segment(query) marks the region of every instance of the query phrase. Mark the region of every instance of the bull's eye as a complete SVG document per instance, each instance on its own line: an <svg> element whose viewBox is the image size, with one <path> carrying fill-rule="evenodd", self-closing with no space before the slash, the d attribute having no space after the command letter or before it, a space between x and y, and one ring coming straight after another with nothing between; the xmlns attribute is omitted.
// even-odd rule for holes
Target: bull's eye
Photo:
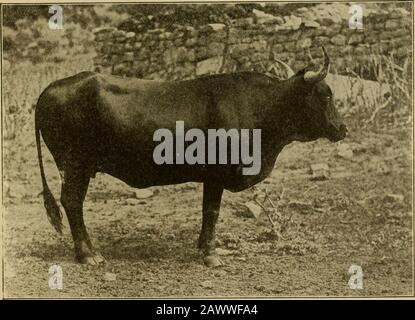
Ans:
<svg viewBox="0 0 415 320"><path fill-rule="evenodd" d="M334 97L330 94L328 95L326 95L325 98L325 102L328 104L330 104L333 98Z"/></svg>

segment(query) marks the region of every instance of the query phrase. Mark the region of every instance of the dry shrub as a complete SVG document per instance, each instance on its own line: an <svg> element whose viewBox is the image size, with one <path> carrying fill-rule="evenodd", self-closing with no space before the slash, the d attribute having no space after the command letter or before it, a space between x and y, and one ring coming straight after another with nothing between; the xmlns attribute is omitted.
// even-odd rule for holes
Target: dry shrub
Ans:
<svg viewBox="0 0 415 320"><path fill-rule="evenodd" d="M407 126L412 121L412 68L411 61L409 56L403 59L397 59L392 53L388 56L373 54L365 67L370 69L375 80L365 80L358 74L349 69L349 80L344 82L348 87L344 87L345 94L342 98L337 100L339 110L348 120L348 125L355 130L364 129L372 129L374 130L400 126Z"/></svg>

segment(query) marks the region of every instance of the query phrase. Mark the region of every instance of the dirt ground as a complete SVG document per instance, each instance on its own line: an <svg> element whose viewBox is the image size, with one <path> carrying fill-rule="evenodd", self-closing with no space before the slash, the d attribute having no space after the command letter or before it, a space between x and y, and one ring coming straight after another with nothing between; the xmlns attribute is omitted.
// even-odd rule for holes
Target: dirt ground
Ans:
<svg viewBox="0 0 415 320"><path fill-rule="evenodd" d="M205 268L196 246L201 220L202 189L200 184L193 183L151 188L154 196L141 200L135 199L134 189L107 175L99 174L91 182L84 208L86 224L94 245L108 261L105 265L97 267L75 264L68 222L64 217L65 228L63 237L57 235L48 221L43 206L33 127L33 120L30 116L27 126L19 132L15 139L4 141L3 247L4 253L4 287L6 297L175 297L332 296L400 296L413 294L412 222L412 180L411 127L376 132L363 130L352 131L345 141L335 144L322 140L310 143L294 143L284 149L271 176L258 186L259 191L266 188L272 200L279 205L279 211L283 217L293 216L279 238L273 235L270 224L264 214L257 219L248 216L244 204L253 199L253 190L236 193L224 192L220 217L217 227L217 245L226 265L216 269ZM48 182L57 200L60 196L59 175L47 149L43 144ZM49 266L60 265L63 271L63 290L52 290L48 288ZM363 290L349 289L349 267L354 264L361 266L363 273ZM322 181L311 181L310 164L327 163L332 177ZM351 158L339 157L338 152L339 144L347 144L354 151ZM278 199L284 187L284 199Z"/></svg>

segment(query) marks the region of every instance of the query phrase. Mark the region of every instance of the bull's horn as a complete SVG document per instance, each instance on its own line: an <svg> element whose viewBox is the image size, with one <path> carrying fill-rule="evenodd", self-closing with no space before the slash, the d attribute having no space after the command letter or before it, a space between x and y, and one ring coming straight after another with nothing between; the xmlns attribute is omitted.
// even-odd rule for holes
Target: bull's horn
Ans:
<svg viewBox="0 0 415 320"><path fill-rule="evenodd" d="M315 83L323 80L327 75L329 71L330 63L330 61L327 53L324 47L322 47L324 54L324 63L322 67L319 71L315 72L316 71L307 71L304 75L304 80L307 82L311 83Z"/></svg>
<svg viewBox="0 0 415 320"><path fill-rule="evenodd" d="M287 65L287 64L280 60L276 58L272 59L276 62L277 62L282 65L282 66L286 68L288 77L289 78L295 75L295 73L291 68L291 67Z"/></svg>

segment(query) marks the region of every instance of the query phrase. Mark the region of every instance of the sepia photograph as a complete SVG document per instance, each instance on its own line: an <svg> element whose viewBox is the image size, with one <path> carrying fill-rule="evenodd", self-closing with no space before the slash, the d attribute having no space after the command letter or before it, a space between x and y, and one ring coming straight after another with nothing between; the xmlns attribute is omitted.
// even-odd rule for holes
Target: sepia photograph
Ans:
<svg viewBox="0 0 415 320"><path fill-rule="evenodd" d="M2 299L113 299L150 298L155 299L414 298L413 139L413 1L326 2L205 2L123 3L6 3L1 5L1 45L2 265ZM256 306L246 305L240 309L200 310L201 314L257 314ZM191 310L159 306L155 314L188 316Z"/></svg>

